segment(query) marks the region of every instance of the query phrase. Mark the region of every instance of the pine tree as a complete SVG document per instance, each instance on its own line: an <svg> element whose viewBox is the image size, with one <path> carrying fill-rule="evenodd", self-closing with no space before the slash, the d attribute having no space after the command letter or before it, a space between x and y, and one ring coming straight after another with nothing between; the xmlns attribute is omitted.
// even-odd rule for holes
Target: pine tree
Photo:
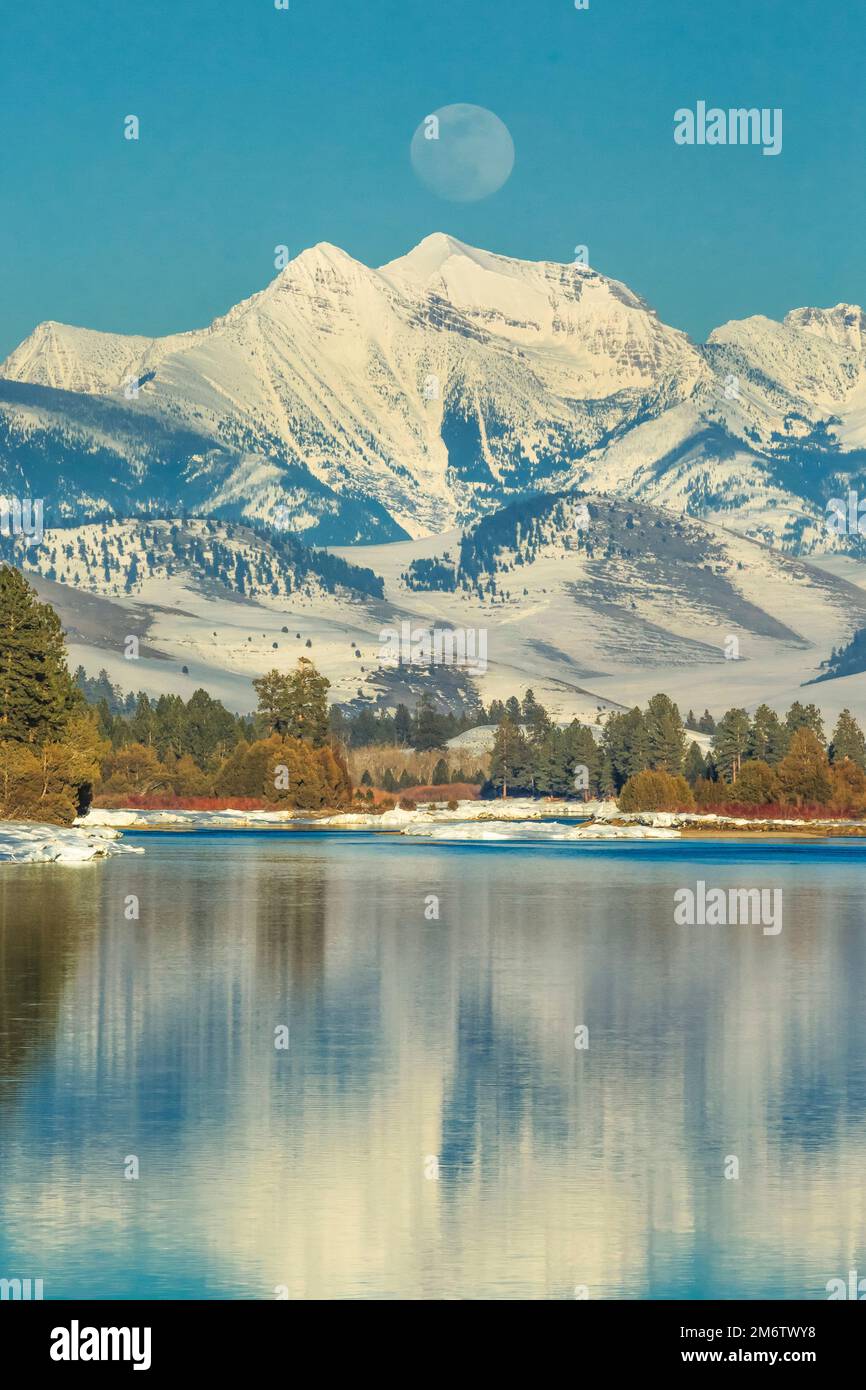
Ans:
<svg viewBox="0 0 866 1390"><path fill-rule="evenodd" d="M148 746L154 744L156 731L156 715L146 694L142 691L138 697L133 715L129 722L129 730L132 740Z"/></svg>
<svg viewBox="0 0 866 1390"><path fill-rule="evenodd" d="M604 728L602 743L605 760L604 790L619 791L630 777L645 769L648 764L648 747L646 726L643 713L636 707L626 713L611 715Z"/></svg>
<svg viewBox="0 0 866 1390"><path fill-rule="evenodd" d="M491 755L490 770L490 779L494 786L501 789L501 793L504 799L508 794L509 787L516 791L522 785L527 772L528 752L525 737L517 724L506 715L498 726Z"/></svg>
<svg viewBox="0 0 866 1390"><path fill-rule="evenodd" d="M825 736L822 716L816 705L812 703L805 706L798 701L794 701L787 714L785 724L790 735L802 728L810 729L822 745L825 743Z"/></svg>
<svg viewBox="0 0 866 1390"><path fill-rule="evenodd" d="M531 691L528 691L523 703L523 722L526 726L528 736L533 743L540 743L554 726L552 721L545 708L536 701Z"/></svg>
<svg viewBox="0 0 866 1390"><path fill-rule="evenodd" d="M830 759L834 764L848 758L861 768L866 768L866 739L857 721L846 707L840 714L833 732L830 748Z"/></svg>
<svg viewBox="0 0 866 1390"><path fill-rule="evenodd" d="M589 728L575 720L563 733L562 741L564 753L564 785L555 790L562 795L579 795L586 799L599 794L602 756L600 747Z"/></svg>
<svg viewBox="0 0 866 1390"><path fill-rule="evenodd" d="M197 689L187 702L184 735L184 753L191 755L198 767L204 769L219 763L233 745L237 737L235 720L219 701L215 700L203 689Z"/></svg>
<svg viewBox="0 0 866 1390"><path fill-rule="evenodd" d="M431 785L436 786L443 786L450 781L447 763L444 758L440 758L436 764L432 774Z"/></svg>
<svg viewBox="0 0 866 1390"><path fill-rule="evenodd" d="M394 719L394 730L396 741L400 746L405 747L411 743L412 725L410 712L406 705L401 703L396 708Z"/></svg>
<svg viewBox="0 0 866 1390"><path fill-rule="evenodd" d="M742 761L747 752L750 729L750 722L746 709L734 708L727 711L717 724L712 743L716 765L728 781L735 782L739 773Z"/></svg>
<svg viewBox="0 0 866 1390"><path fill-rule="evenodd" d="M698 743L693 740L690 744L686 754L683 770L683 775L692 787L698 779L706 776L706 763L704 755Z"/></svg>
<svg viewBox="0 0 866 1390"><path fill-rule="evenodd" d="M756 708L749 735L747 753L749 758L763 760L771 767L777 765L786 752L790 741L790 734L777 715L767 704L761 704Z"/></svg>
<svg viewBox="0 0 866 1390"><path fill-rule="evenodd" d="M649 701L645 716L648 764L651 769L664 771L677 776L682 770L686 741L681 718L677 706L665 694L656 694Z"/></svg>
<svg viewBox="0 0 866 1390"><path fill-rule="evenodd" d="M294 672L286 674L274 669L252 682L259 698L258 712L269 732L306 741L318 748L326 743L329 732L327 693L331 683L319 673L310 659L301 656Z"/></svg>
<svg viewBox="0 0 866 1390"><path fill-rule="evenodd" d="M60 620L50 605L39 602L35 591L17 569L3 565L0 569L0 738L31 744L41 744L62 734L76 710L83 708L83 698L70 676L66 665L64 641Z"/></svg>
<svg viewBox="0 0 866 1390"><path fill-rule="evenodd" d="M314 747L323 747L328 740L329 726L327 692L330 687L328 679L319 673L310 659L302 657L298 660L296 670L289 676L289 736L312 743Z"/></svg>
<svg viewBox="0 0 866 1390"><path fill-rule="evenodd" d="M539 743L533 745L532 756L535 788L541 795L566 795L568 790L568 771L567 752L563 731L553 726Z"/></svg>
<svg viewBox="0 0 866 1390"><path fill-rule="evenodd" d="M443 716L439 713L431 696L426 692L417 706L415 717L415 725L413 739L415 748L419 751L428 751L434 749L444 748L448 735Z"/></svg>

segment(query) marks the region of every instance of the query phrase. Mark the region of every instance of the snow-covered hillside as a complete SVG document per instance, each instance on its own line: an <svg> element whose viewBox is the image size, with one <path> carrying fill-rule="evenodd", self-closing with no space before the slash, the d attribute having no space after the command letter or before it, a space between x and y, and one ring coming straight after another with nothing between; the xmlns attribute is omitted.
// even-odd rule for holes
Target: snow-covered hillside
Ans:
<svg viewBox="0 0 866 1390"><path fill-rule="evenodd" d="M0 559L8 558L59 584L106 596L141 595L146 586L150 591L178 575L190 586L218 596L236 595L252 599L265 597L282 599L300 590L307 598L338 590L381 598L382 584L376 575L324 552L307 549L291 535L258 532L240 525L197 519L177 522L155 519L147 521L106 522L46 531L42 543L23 552L18 545L0 541Z"/></svg>
<svg viewBox="0 0 866 1390"><path fill-rule="evenodd" d="M526 491L589 487L664 504L797 550L836 546L823 521L826 503L863 465L859 447L866 437L866 372L860 309L795 309L781 325L760 317L722 326L702 348L666 324L628 287L584 265L526 262L470 247L435 233L404 257L372 270L328 243L300 253L268 286L204 328L153 340L44 322L0 366L0 487L18 495L44 496L48 519L176 513L268 520L280 509L295 529L318 543L344 544L434 534L474 520Z"/></svg>
<svg viewBox="0 0 866 1390"><path fill-rule="evenodd" d="M434 692L457 707L474 692L488 702L532 689L557 717L595 721L613 706L641 703L658 690L669 692L685 710L768 703L783 710L795 699L817 699L830 717L846 704L866 719L866 676L854 675L802 689L829 656L866 623L862 567L838 557L830 568L785 556L730 531L655 508L595 494L566 494L512 504L469 530L375 547L353 547L331 554L382 577L382 596L343 584L329 589L317 578L277 592L265 581L253 593L233 591L195 560L194 546L152 566L139 558L134 592L127 592L122 570L102 568L102 527L79 528L89 560L78 576L82 589L34 575L40 593L57 607L69 637L71 662L94 674L103 666L123 690L191 692L201 685L233 708L246 711L254 704L252 680L273 665L286 670L299 655L309 655L332 683L331 698L348 706L363 701L393 708L401 699L413 705L422 691ZM412 658L398 666L387 658L387 642L406 625L412 634L443 630L468 635L484 659L430 668ZM112 560L141 545L142 536L108 528ZM450 569L451 583L429 589L418 582L433 562ZM130 633L139 639L137 659L125 656Z"/></svg>

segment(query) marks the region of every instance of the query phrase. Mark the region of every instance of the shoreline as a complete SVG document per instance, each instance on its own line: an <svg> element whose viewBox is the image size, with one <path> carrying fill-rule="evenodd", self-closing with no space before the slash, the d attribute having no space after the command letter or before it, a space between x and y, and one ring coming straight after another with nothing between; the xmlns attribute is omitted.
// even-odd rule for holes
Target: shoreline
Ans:
<svg viewBox="0 0 866 1390"><path fill-rule="evenodd" d="M300 836L324 832L330 835L368 833L430 843L476 845L566 845L649 842L815 843L819 841L866 839L866 821L783 819L764 820L669 812L621 813L614 802L581 803L517 799L493 802L464 801L452 809L442 802L421 803L411 811L397 806L379 814L355 811L306 813L289 810L248 811L228 806L220 811L173 810L157 811L93 809L69 828L27 821L0 821L0 863L46 863L79 864L126 853L146 854L144 846L124 843L129 835L145 837L150 834L264 833Z"/></svg>

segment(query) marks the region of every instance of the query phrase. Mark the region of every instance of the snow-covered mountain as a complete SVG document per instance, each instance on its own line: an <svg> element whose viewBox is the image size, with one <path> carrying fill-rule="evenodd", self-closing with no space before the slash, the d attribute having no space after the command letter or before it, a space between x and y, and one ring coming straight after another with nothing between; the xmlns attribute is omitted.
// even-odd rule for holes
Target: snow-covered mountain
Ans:
<svg viewBox="0 0 866 1390"><path fill-rule="evenodd" d="M48 520L180 514L270 520L275 515L314 543L350 544L429 535L471 522L527 492L587 487L665 505L792 549L818 549L839 544L824 525L826 502L866 472L866 343L861 310L853 306L793 310L781 324L761 317L725 324L701 347L665 323L628 287L582 264L532 263L476 249L435 233L402 258L372 270L327 243L302 252L264 289L200 330L154 339L41 323L0 367L0 490L45 497Z"/></svg>

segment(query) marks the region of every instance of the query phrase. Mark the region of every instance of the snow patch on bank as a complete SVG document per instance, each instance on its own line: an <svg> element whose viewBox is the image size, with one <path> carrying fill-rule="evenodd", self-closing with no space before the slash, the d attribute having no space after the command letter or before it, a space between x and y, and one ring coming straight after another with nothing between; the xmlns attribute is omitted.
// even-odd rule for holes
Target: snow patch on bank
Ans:
<svg viewBox="0 0 866 1390"><path fill-rule="evenodd" d="M110 827L118 830L171 828L184 829L229 828L251 828L257 825L283 826L304 819L299 813L287 810L275 811L253 811L228 808L219 811L183 810L112 810L94 808L74 822L75 826L90 829L96 827Z"/></svg>
<svg viewBox="0 0 866 1390"><path fill-rule="evenodd" d="M118 843L119 831L106 826L95 826L90 830L19 821L0 821L0 863L58 863L68 865L78 864L124 853L144 853L141 849Z"/></svg>
<svg viewBox="0 0 866 1390"><path fill-rule="evenodd" d="M403 833L409 836L446 841L520 841L557 842L625 840L670 840L680 838L680 832L675 829L649 827L640 825L618 826L595 824L572 826L526 822L500 823L497 827L490 823L462 823L452 825L436 824L416 824L406 828Z"/></svg>

